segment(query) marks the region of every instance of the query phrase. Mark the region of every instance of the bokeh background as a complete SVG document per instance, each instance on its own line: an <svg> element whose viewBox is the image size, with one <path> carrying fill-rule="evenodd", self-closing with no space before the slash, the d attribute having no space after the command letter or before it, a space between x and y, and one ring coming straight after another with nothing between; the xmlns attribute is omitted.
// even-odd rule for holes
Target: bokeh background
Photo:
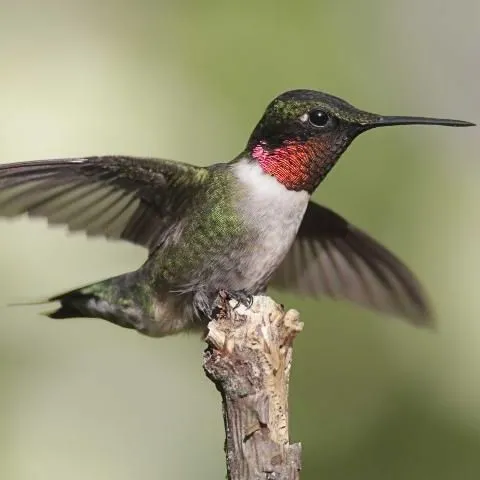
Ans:
<svg viewBox="0 0 480 480"><path fill-rule="evenodd" d="M270 98L289 88L315 88L341 96L360 107L381 113L444 116L480 122L480 3L476 0L330 1L260 1L0 0L0 162L113 153L164 157L202 164L228 160L240 151ZM390 247L410 265L427 286L438 313L437 332L420 331L399 321L326 300L316 302L274 292L274 298L301 311L306 331L297 340L291 391L291 437L303 443L304 479L409 479L480 479L480 218L479 130L411 127L373 131L357 139L315 196ZM38 315L40 307L0 308L0 479L10 480L224 479L223 431L218 395L201 370L202 342L194 335L154 340L97 320L52 321ZM0 222L0 304L40 298L136 268L145 260L146 252L135 246L69 235L62 228L48 229L43 221L21 220Z"/></svg>

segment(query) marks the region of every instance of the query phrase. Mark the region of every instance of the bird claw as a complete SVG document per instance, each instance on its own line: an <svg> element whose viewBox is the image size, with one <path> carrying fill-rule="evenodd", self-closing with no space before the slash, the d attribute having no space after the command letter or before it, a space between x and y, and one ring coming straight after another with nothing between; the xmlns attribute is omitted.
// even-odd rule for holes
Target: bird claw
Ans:
<svg viewBox="0 0 480 480"><path fill-rule="evenodd" d="M248 310L252 306L253 302L253 296L247 293L243 290L229 291L223 289L219 291L219 294L223 300L227 302L232 299L237 302L233 309L237 309L240 305L244 305Z"/></svg>

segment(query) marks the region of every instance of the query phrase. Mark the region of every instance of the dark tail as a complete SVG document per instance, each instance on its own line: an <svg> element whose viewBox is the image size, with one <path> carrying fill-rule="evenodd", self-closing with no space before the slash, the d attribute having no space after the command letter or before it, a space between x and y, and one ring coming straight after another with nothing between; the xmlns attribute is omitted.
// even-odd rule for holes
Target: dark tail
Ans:
<svg viewBox="0 0 480 480"><path fill-rule="evenodd" d="M49 298L48 302L60 301L61 305L58 309L45 315L53 319L61 319L85 317L94 316L94 313L88 306L93 303L98 302L99 298L94 295L86 293L82 293L82 289L72 290L72 291Z"/></svg>
<svg viewBox="0 0 480 480"><path fill-rule="evenodd" d="M60 306L57 310L44 314L53 319L82 318L82 317L103 319L123 327L138 329L146 313L143 307L137 303L139 296L137 291L139 287L137 280L137 272L132 272L105 280L49 298L47 302L60 302Z"/></svg>
<svg viewBox="0 0 480 480"><path fill-rule="evenodd" d="M191 302L180 296L169 296L165 294L160 300L159 293L151 287L142 270L138 270L60 294L40 302L28 303L32 305L44 304L48 302L60 302L59 307L54 311L43 313L47 317L54 319L85 318L100 318L122 327L136 330L141 333L152 336L159 337L173 334L186 329L195 325L193 318L193 307Z"/></svg>

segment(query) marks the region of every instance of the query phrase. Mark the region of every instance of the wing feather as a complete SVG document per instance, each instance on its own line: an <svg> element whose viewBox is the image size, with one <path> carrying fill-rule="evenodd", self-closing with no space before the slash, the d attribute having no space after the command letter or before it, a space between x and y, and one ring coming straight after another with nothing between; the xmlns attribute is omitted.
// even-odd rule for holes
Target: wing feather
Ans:
<svg viewBox="0 0 480 480"><path fill-rule="evenodd" d="M372 309L404 317L419 325L429 325L432 321L431 311L421 285L409 269L396 257L384 247L331 210L310 202L299 230L297 237L290 251L272 279L272 286L289 289L305 294L316 296L325 295L335 298L343 298Z"/></svg>
<svg viewBox="0 0 480 480"><path fill-rule="evenodd" d="M50 224L65 224L70 231L85 231L88 236L104 236L108 238L123 239L152 249L161 241L162 235L181 216L181 212L189 206L197 191L202 189L208 169L164 160L116 156L106 156L25 162L0 165L0 216L12 217L24 214L34 217L45 217Z"/></svg>

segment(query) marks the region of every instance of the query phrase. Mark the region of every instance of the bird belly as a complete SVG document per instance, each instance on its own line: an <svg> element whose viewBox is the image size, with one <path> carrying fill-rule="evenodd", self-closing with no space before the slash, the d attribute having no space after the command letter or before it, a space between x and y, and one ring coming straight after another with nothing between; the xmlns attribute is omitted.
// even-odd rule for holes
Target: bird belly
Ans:
<svg viewBox="0 0 480 480"><path fill-rule="evenodd" d="M264 289L270 277L278 267L288 252L295 238L307 207L310 195L306 192L289 190L273 177L265 173L257 163L245 162L239 162L236 172L239 179L244 185L244 193L238 204L238 208L249 232L249 240L244 251L240 255L239 270L241 274L238 279L237 289L255 293Z"/></svg>
<svg viewBox="0 0 480 480"><path fill-rule="evenodd" d="M282 217L275 218L270 221L264 221L261 225L256 227L256 239L252 243L249 254L244 257L243 261L240 265L241 277L236 289L245 290L254 293L264 289L270 277L279 266L289 250L294 240L298 230L300 221L296 218Z"/></svg>

